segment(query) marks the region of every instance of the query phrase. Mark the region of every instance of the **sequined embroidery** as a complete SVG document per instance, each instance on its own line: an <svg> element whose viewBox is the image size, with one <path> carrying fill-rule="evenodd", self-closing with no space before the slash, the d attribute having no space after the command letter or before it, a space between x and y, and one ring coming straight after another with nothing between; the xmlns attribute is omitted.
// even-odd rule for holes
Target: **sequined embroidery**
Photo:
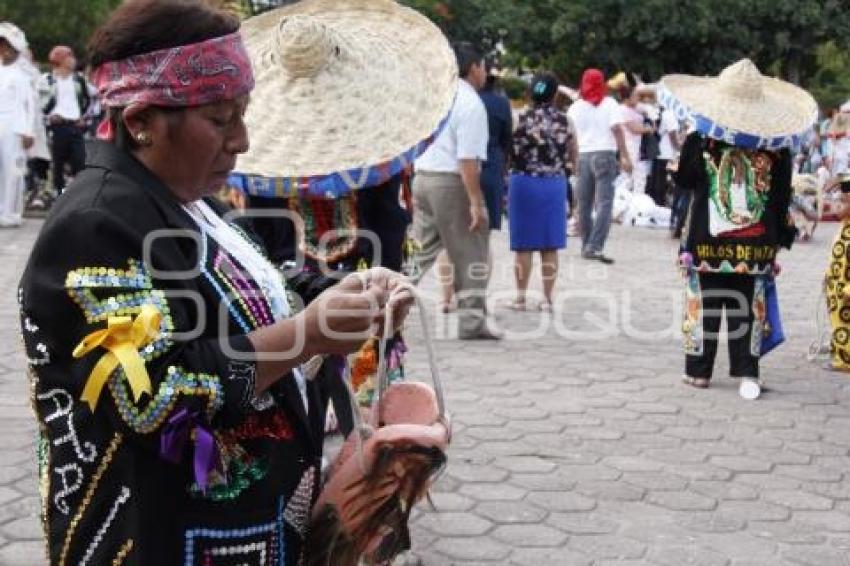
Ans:
<svg viewBox="0 0 850 566"><path fill-rule="evenodd" d="M77 510L66 531L62 549L60 555L59 566L64 566L72 539L76 529L89 505L103 475L112 461L116 452L121 444L123 438L121 434L117 433L113 437L109 445L105 451L96 471L92 476L89 485Z"/></svg>
<svg viewBox="0 0 850 566"><path fill-rule="evenodd" d="M82 468L77 464L73 463L56 467L53 472L58 475L62 487L55 494L53 500L56 509L64 515L68 515L71 511L66 499L71 495L78 491L82 485L83 479L83 473ZM68 480L69 474L73 479L70 483Z"/></svg>
<svg viewBox="0 0 850 566"><path fill-rule="evenodd" d="M97 456L97 449L93 443L86 441L81 444L73 422L73 397L63 389L56 388L36 396L37 400L44 401L49 400L53 402L55 410L43 418L43 422L48 423L63 416L66 420L67 434L53 440L53 445L58 447L69 442L71 443L78 459L88 463L93 462Z"/></svg>
<svg viewBox="0 0 850 566"><path fill-rule="evenodd" d="M190 566L212 564L212 557L216 556L241 558L238 563L245 563L244 554L252 554L265 561L253 561L249 563L265 566L285 563L285 549L283 527L283 499L280 497L278 504L278 515L274 521L238 529L191 528L185 532L185 566ZM196 562L196 558L202 559Z"/></svg>
<svg viewBox="0 0 850 566"><path fill-rule="evenodd" d="M133 539L128 539L122 546L119 551L116 555L112 562L112 566L119 566L123 564L129 554L132 550L134 543Z"/></svg>
<svg viewBox="0 0 850 566"><path fill-rule="evenodd" d="M264 294L245 276L244 271L237 266L232 258L220 249L213 262L215 273L219 278L229 289L251 321L254 328L265 326L273 323L273 318L267 307L268 304Z"/></svg>
<svg viewBox="0 0 850 566"><path fill-rule="evenodd" d="M121 506L125 505L131 496L131 492L130 488L126 486L122 486L118 496L113 503L105 520L98 530L94 538L89 544L84 555L78 564L81 566L85 566L90 560L116 516Z"/></svg>
<svg viewBox="0 0 850 566"><path fill-rule="evenodd" d="M118 370L110 377L108 384L116 403L119 413L131 428L142 434L153 432L161 426L174 408L180 395L207 397L206 412L209 421L225 402L220 381L217 376L185 372L182 368L171 366L167 370L166 378L160 383L156 394L141 411L134 403L126 381Z"/></svg>
<svg viewBox="0 0 850 566"><path fill-rule="evenodd" d="M216 433L216 440L220 453L221 470L213 470L208 477L209 484L206 490L201 490L197 484L193 483L190 488L190 493L196 498L214 501L234 500L252 484L266 477L268 466L266 460L255 458L225 433Z"/></svg>
<svg viewBox="0 0 850 566"><path fill-rule="evenodd" d="M140 352L145 361L150 361L160 356L172 346L171 336L174 330L174 325L169 306L163 291L153 289L151 279L142 262L130 258L128 271L102 267L86 267L69 272L66 279L66 289L71 297L82 310L89 325L105 321L111 316L137 315L143 305L150 304L157 307L163 317L159 337ZM138 291L122 293L102 299L96 297L91 289L134 289Z"/></svg>
<svg viewBox="0 0 850 566"><path fill-rule="evenodd" d="M312 503L312 498L315 482L315 467L310 466L304 473L298 486L287 504L284 514L285 521L303 538L306 537Z"/></svg>

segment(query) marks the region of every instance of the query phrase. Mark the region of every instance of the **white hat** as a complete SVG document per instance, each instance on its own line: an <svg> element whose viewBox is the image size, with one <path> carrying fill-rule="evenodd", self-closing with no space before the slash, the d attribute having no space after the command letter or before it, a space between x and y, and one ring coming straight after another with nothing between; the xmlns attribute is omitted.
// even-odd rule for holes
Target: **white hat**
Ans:
<svg viewBox="0 0 850 566"><path fill-rule="evenodd" d="M245 119L251 142L250 151L240 156L235 170L247 178L246 189L253 194L279 196L302 190L330 196L378 184L414 160L446 121L457 91L458 73L456 58L443 33L422 15L391 0L305 0L247 20L241 30L254 66L256 85Z"/></svg>
<svg viewBox="0 0 850 566"><path fill-rule="evenodd" d="M9 22L0 22L0 38L6 39L6 40L18 53L25 51L28 45L24 32L15 25Z"/></svg>
<svg viewBox="0 0 850 566"><path fill-rule="evenodd" d="M808 92L790 83L762 75L750 59L744 59L723 70L718 77L700 77L685 75L669 75L662 78L659 96L665 107L674 108L681 119L691 119L703 134L744 147L775 149L798 145L802 137L817 120L818 110L816 102Z"/></svg>

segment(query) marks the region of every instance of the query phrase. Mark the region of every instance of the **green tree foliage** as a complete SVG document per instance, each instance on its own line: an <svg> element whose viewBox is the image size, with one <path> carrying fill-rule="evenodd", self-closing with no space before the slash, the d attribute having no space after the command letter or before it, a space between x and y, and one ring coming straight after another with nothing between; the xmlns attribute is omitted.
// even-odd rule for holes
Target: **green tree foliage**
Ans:
<svg viewBox="0 0 850 566"><path fill-rule="evenodd" d="M815 80L823 81L835 75L823 71L826 59L817 55L819 46L832 42L832 53L844 54L850 45L850 5L844 0L401 0L431 17L453 39L466 39L490 45L501 39L509 50L509 61L525 68L547 67L556 71L568 82L575 84L583 68L596 66L609 73L625 68L638 73L646 80L654 80L667 73L715 74L730 63L744 57L752 58L762 70L807 86Z"/></svg>
<svg viewBox="0 0 850 566"><path fill-rule="evenodd" d="M0 0L0 20L12 21L25 32L36 59L43 62L53 46L60 44L72 47L79 57L85 55L85 46L92 32L105 18L110 11L119 4L121 0Z"/></svg>

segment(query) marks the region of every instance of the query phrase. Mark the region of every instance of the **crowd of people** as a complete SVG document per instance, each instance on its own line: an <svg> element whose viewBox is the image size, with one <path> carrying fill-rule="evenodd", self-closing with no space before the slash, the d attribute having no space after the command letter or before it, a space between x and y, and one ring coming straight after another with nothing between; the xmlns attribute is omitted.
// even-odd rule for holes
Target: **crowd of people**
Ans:
<svg viewBox="0 0 850 566"><path fill-rule="evenodd" d="M3 177L0 187L0 227L14 227L21 224L25 209L46 210L64 190L67 178L72 178L82 170L85 164L85 139L91 136L99 114L100 106L95 88L78 67L78 62L71 48L59 45L53 48L47 56L50 70L42 73L37 67L23 31L5 21L0 29L2 44L0 75L4 95L0 101L1 126L3 139L0 160Z"/></svg>
<svg viewBox="0 0 850 566"><path fill-rule="evenodd" d="M753 400L761 394L760 357L782 342L774 282L777 249L791 246L798 230L787 221L793 198L794 154L812 130L818 108L809 94L793 85L763 76L748 59L731 65L715 78L668 75L655 85L645 85L631 72L607 80L601 69L586 69L575 93L544 69L530 78L527 104L515 111L498 86L500 72L470 43L451 44L425 16L389 0L307 0L243 21L200 0L125 0L90 41L91 84L79 74L72 50L58 46L48 55L53 70L41 76L28 65L26 36L12 24L0 23L0 168L2 225L20 225L29 153L31 188L45 182L44 152L35 154L40 129L46 128L56 199L34 247L20 287L21 324L40 426L39 463L50 559L55 562L211 563L216 557L259 556L263 565L388 563L410 544L407 518L444 464L451 431L426 330L434 387L404 381L402 324L416 300L415 284L436 264L445 285L444 310L457 309L459 340L499 340L502 336L488 313L486 294L492 267L491 234L506 213L517 286L511 309L529 310L529 281L536 254L542 263L543 301L533 310L554 310L559 251L566 247L571 217L584 261L614 265L606 247L611 221L668 227L681 239L680 267L685 291L683 382L700 389L710 386L722 315L729 326L731 374L741 380L740 396ZM331 399L347 442L334 466L322 460L326 417ZM831 121L827 167L840 167L843 138ZM84 149L89 117L102 115L94 140ZM225 186L235 190L235 212L217 198ZM830 308L841 319L843 295ZM560 92L574 98L565 112ZM848 343L846 328L833 338Z"/></svg>

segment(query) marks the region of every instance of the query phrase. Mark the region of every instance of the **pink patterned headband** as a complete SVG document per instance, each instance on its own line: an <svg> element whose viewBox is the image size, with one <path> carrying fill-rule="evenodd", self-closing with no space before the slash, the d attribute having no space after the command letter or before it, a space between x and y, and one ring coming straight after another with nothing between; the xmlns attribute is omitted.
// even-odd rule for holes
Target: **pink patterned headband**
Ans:
<svg viewBox="0 0 850 566"><path fill-rule="evenodd" d="M107 62L94 69L92 77L99 93L101 103L107 108L138 106L192 107L232 99L250 92L255 87L250 59L242 42L240 34L236 33L195 43L132 56L122 60ZM114 137L108 118L98 129L98 138L110 140Z"/></svg>

